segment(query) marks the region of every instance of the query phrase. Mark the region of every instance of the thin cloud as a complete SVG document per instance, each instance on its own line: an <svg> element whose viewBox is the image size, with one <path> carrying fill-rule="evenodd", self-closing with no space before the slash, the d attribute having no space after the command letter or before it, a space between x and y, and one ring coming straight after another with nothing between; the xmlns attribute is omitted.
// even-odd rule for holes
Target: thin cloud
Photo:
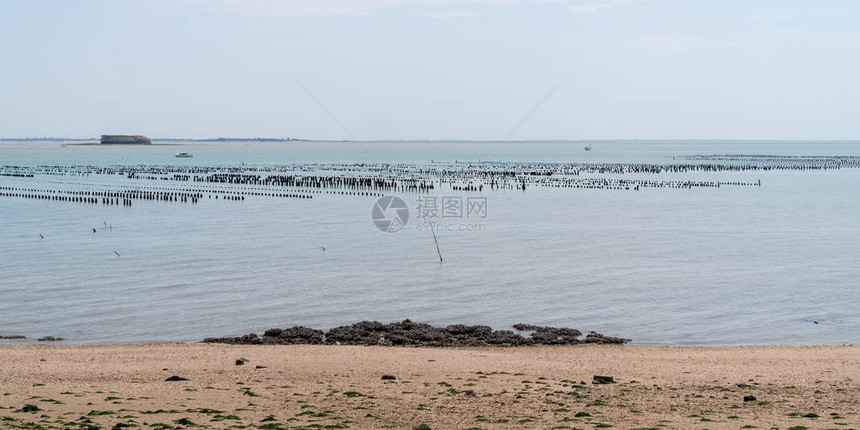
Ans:
<svg viewBox="0 0 860 430"><path fill-rule="evenodd" d="M360 0L352 1L330 0L313 0L309 1L303 0L188 0L194 4L217 12L253 16L287 16L334 15L365 15L374 11L382 10L400 7L404 0Z"/></svg>
<svg viewBox="0 0 860 430"><path fill-rule="evenodd" d="M445 19L470 18L478 16L477 12L473 10L459 10L437 9L429 9L416 11L413 14L434 18Z"/></svg>
<svg viewBox="0 0 860 430"><path fill-rule="evenodd" d="M714 39L693 37L678 35L670 35L668 36L658 36L640 37L629 39L625 42L627 46L634 49L656 53L679 53L708 50L727 49L737 49L747 47L750 43L744 39L732 38Z"/></svg>
<svg viewBox="0 0 860 430"><path fill-rule="evenodd" d="M543 4L550 3L568 6L572 12L593 12L626 3L631 0L185 0L193 4L216 12L256 16L281 16L285 17L323 15L346 15L361 16L386 10L411 9L414 14L437 18L464 18L478 15L471 7L476 6L508 5L515 4Z"/></svg>
<svg viewBox="0 0 860 430"><path fill-rule="evenodd" d="M575 4L569 6L569 8L572 12L579 13L592 13L622 5L630 3L630 0L579 0L574 2Z"/></svg>

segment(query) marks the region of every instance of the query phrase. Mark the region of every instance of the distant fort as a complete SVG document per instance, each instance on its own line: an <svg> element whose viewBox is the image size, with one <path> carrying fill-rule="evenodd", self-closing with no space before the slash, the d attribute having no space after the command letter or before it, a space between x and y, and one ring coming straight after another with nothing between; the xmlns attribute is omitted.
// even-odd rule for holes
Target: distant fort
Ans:
<svg viewBox="0 0 860 430"><path fill-rule="evenodd" d="M139 135L102 135L100 144L152 144L151 139L145 136Z"/></svg>

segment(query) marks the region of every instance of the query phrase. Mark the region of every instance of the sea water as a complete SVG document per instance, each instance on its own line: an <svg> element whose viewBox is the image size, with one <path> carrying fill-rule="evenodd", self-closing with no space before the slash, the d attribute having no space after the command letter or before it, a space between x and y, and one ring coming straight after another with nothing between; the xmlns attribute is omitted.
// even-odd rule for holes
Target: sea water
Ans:
<svg viewBox="0 0 860 430"><path fill-rule="evenodd" d="M370 212L378 197L320 194L309 200L249 198L238 203L202 198L199 204L135 200L134 206L71 203L0 197L0 335L58 336L75 343L171 340L189 341L295 325L325 328L364 320L395 321L407 318L436 325L481 323L503 330L518 322L569 327L632 338L638 344L839 344L860 342L860 169L664 173L638 175L644 179L761 182L761 186L707 188L619 190L538 188L468 192L438 190L439 197L485 196L487 210L483 219L458 219L453 230L437 231L438 253L432 234L414 218L398 233L384 233L374 226ZM323 163L471 163L493 161L552 162L679 163L685 156L716 154L823 155L860 156L860 142L767 142L657 141L591 142L592 151L583 151L586 142L179 142L168 145L134 146L63 145L59 142L5 142L0 142L0 166L132 166L137 165L251 167ZM126 178L69 177L37 174L32 178L0 177L0 186L88 190L93 184L130 183ZM394 192L414 210L420 195ZM179 151L193 152L194 159L173 158Z"/></svg>

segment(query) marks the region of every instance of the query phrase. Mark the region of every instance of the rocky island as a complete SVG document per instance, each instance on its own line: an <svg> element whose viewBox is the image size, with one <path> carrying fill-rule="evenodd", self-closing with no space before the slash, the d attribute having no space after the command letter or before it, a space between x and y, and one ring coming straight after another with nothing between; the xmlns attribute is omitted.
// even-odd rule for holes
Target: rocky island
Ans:
<svg viewBox="0 0 860 430"><path fill-rule="evenodd" d="M139 135L102 135L101 138L100 144L150 144L152 143L151 139L145 136Z"/></svg>

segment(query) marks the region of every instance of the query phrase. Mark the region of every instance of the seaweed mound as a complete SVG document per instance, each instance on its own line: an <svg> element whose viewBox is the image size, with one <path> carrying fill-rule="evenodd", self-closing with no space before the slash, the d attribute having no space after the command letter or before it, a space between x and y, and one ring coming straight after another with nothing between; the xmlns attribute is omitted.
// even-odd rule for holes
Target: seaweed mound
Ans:
<svg viewBox="0 0 860 430"><path fill-rule="evenodd" d="M205 338L203 343L286 345L297 344L357 345L403 346L447 347L478 346L572 345L585 343L606 344L624 344L631 339L607 336L591 331L584 339L580 339L582 332L575 329L538 326L526 324L517 324L513 326L519 332L531 332L527 337L509 330L495 330L485 325L470 325L456 324L443 327L436 327L423 323L417 323L407 319L401 322L385 323L374 321L363 321L351 325L335 327L327 331L298 326L283 329L277 328L266 330L262 336L253 333L238 337Z"/></svg>

